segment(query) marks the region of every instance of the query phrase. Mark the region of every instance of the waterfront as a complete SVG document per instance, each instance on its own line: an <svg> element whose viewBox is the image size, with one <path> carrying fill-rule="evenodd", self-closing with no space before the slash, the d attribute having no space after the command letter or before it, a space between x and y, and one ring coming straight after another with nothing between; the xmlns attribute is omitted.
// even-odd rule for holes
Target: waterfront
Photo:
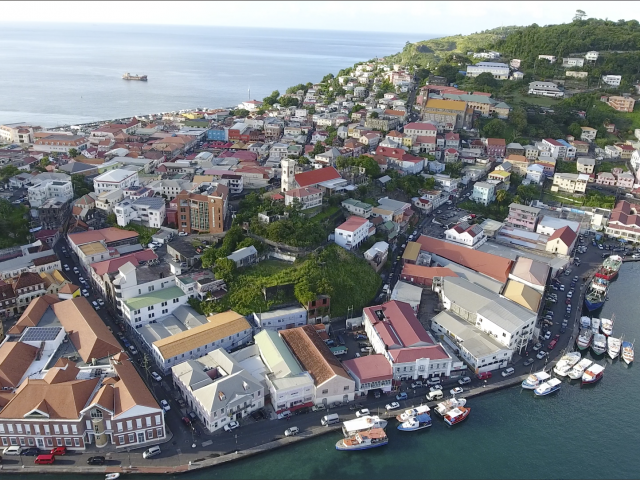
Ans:
<svg viewBox="0 0 640 480"><path fill-rule="evenodd" d="M396 430L396 422L392 420L387 428L391 443L382 449L355 453L337 452L334 446L342 434L332 433L263 454L206 470L174 477L187 479L300 478L457 478L632 478L637 476L640 460L635 454L635 447L640 437L634 420L640 415L640 407L634 400L640 393L634 365L628 366L618 360L613 362L599 358L598 363L608 363L603 380L594 386L584 387L564 380L560 392L549 397L535 398L532 392L516 387L471 399L472 414L466 422L450 429L438 417L434 418L434 425L425 431L401 433ZM637 321L635 289L640 282L640 263L625 263L610 290L610 299L603 308L602 316L616 315L615 335L625 334L626 339L640 339L640 326ZM65 479L104 478L100 476L64 475ZM36 475L26 475L29 480Z"/></svg>
<svg viewBox="0 0 640 480"><path fill-rule="evenodd" d="M283 94L288 87L301 83L318 82L326 75L374 57L398 53L407 41L421 40L435 35L303 30L253 29L233 27L210 27L99 25L2 24L0 32L0 59L4 73L0 79L0 111L0 124L23 121L48 127L64 124L72 124L199 107L230 107L248 99L248 88L251 87L251 97L260 100L277 88ZM120 79L125 72L148 75L149 82L128 82Z"/></svg>

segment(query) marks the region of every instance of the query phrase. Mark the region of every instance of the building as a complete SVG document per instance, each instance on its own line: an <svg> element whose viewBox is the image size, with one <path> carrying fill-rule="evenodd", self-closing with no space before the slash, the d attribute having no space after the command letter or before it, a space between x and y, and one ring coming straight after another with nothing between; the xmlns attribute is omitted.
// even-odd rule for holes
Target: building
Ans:
<svg viewBox="0 0 640 480"><path fill-rule="evenodd" d="M71 249L79 258L85 267L97 260L95 259L88 263L83 263L89 255L96 255L90 251L92 249L96 252L103 252L104 256L103 260L110 257L108 249L120 246L133 245L138 243L138 233L120 229L113 227L103 229L71 234L68 235L69 245ZM99 249L94 245L97 243L103 244L104 249Z"/></svg>
<svg viewBox="0 0 640 480"><path fill-rule="evenodd" d="M367 395L370 390L379 390L383 392L391 392L393 383L393 376L392 367L384 355L374 354L348 360L342 363L345 369L355 381L355 385L356 391L363 395Z"/></svg>
<svg viewBox="0 0 640 480"><path fill-rule="evenodd" d="M583 58L574 58L571 57L567 58L563 58L563 62L562 67L567 68L579 67L583 67L585 59Z"/></svg>
<svg viewBox="0 0 640 480"><path fill-rule="evenodd" d="M302 307L287 307L269 311L253 314L253 318L260 329L267 330L277 331L302 326L307 324L307 310Z"/></svg>
<svg viewBox="0 0 640 480"><path fill-rule="evenodd" d="M231 355L220 347L200 357L171 367L173 383L185 400L187 404L210 433L222 428L232 421L238 421L264 406L265 402L265 395L264 386Z"/></svg>
<svg viewBox="0 0 640 480"><path fill-rule="evenodd" d="M487 156L491 157L495 157L504 158L506 150L506 143L504 139L494 138L488 138L484 140L486 147L486 152Z"/></svg>
<svg viewBox="0 0 640 480"><path fill-rule="evenodd" d="M467 65L467 76L472 78L477 76L483 73L491 73L495 79L504 80L508 79L509 75L509 66L503 63L485 62L480 62L474 65Z"/></svg>
<svg viewBox="0 0 640 480"><path fill-rule="evenodd" d="M581 140L585 141L592 142L595 140L597 133L597 129L590 127L581 127Z"/></svg>
<svg viewBox="0 0 640 480"><path fill-rule="evenodd" d="M601 78L603 82L610 86L617 87L619 87L621 82L622 76L620 75L605 75L601 77Z"/></svg>
<svg viewBox="0 0 640 480"><path fill-rule="evenodd" d="M135 329L169 315L178 307L186 304L189 297L183 290L176 286L168 286L175 283L174 280L169 279L166 286L158 290L152 285L146 287L147 291L140 295L124 299L121 303L123 317L130 326ZM119 269L121 272L135 269L130 262ZM116 289L116 295L119 293L117 288L120 282L114 282ZM141 284L138 291L144 291Z"/></svg>
<svg viewBox="0 0 640 480"><path fill-rule="evenodd" d="M399 278L402 280L417 285L421 285L430 288L433 284L434 277L457 276L457 274L450 269L445 267L432 267L405 263Z"/></svg>
<svg viewBox="0 0 640 480"><path fill-rule="evenodd" d="M564 96L564 92L559 89L558 85L552 82L536 81L529 83L528 94L558 98Z"/></svg>
<svg viewBox="0 0 640 480"><path fill-rule="evenodd" d="M562 191L572 193L585 193L587 184L589 180L589 175L585 174L555 173L553 179L552 191Z"/></svg>
<svg viewBox="0 0 640 480"><path fill-rule="evenodd" d="M115 170L110 170L94 178L93 182L95 193L99 195L100 193L113 191L117 189L123 190L129 187L134 186L139 184L138 172L136 171L121 169L113 169Z"/></svg>
<svg viewBox="0 0 640 480"><path fill-rule="evenodd" d="M339 173L333 166L329 166L300 173L297 173L297 161L290 159L283 159L281 162L282 169L281 190L283 192L303 187L314 187L327 190L324 186L342 179ZM346 185L346 180L343 185Z"/></svg>
<svg viewBox="0 0 640 480"><path fill-rule="evenodd" d="M423 290L422 288L402 281L397 281L391 294L391 300L406 303L410 305L417 316L421 302Z"/></svg>
<svg viewBox="0 0 640 480"><path fill-rule="evenodd" d="M127 225L132 221L136 221L142 223L142 225L153 228L159 228L164 224L166 217L166 207L165 202L162 198L154 197L143 197L136 200L132 200L127 197L121 202L113 207L113 212L116 214L117 224L123 227Z"/></svg>
<svg viewBox="0 0 640 480"><path fill-rule="evenodd" d="M595 164L595 159L588 157L578 157L576 163L576 168L579 173L590 174L594 172Z"/></svg>
<svg viewBox="0 0 640 480"><path fill-rule="evenodd" d="M464 127L470 127L473 114L473 110L467 108L467 103L463 101L451 100L445 100L428 98L422 110L422 118L426 121L444 125L451 124L453 129L460 129Z"/></svg>
<svg viewBox="0 0 640 480"><path fill-rule="evenodd" d="M286 191L284 194L286 206L298 204L302 210L318 207L322 205L323 193L320 189L312 187L303 187Z"/></svg>
<svg viewBox="0 0 640 480"><path fill-rule="evenodd" d="M213 234L220 233L224 231L227 210L229 191L229 187L219 184L213 188L208 190L206 194L192 193L185 191L180 192L176 197L178 229L183 232L190 233L209 233Z"/></svg>
<svg viewBox="0 0 640 480"><path fill-rule="evenodd" d="M396 301L391 301L381 305L368 307L363 310L363 322L365 330L374 352L384 356L392 367L394 380L425 379L435 377L446 377L450 376L453 364L453 360L440 344L436 343L420 323L411 306L407 303Z"/></svg>
<svg viewBox="0 0 640 480"><path fill-rule="evenodd" d="M445 231L445 238L449 241L457 243L473 248L486 241L486 238L480 225L470 225L465 222L462 222Z"/></svg>
<svg viewBox="0 0 640 480"><path fill-rule="evenodd" d="M535 231L541 209L537 208L513 203L509 205L509 214L505 221L505 225L524 229L528 231Z"/></svg>
<svg viewBox="0 0 640 480"><path fill-rule="evenodd" d="M538 223L536 231L538 233L549 236L553 235L556 231L566 226L578 234L580 230L580 222L544 215Z"/></svg>
<svg viewBox="0 0 640 480"><path fill-rule="evenodd" d="M348 250L356 248L368 238L372 234L375 229L368 219L353 215L339 226L335 228L335 243Z"/></svg>
<svg viewBox="0 0 640 480"><path fill-rule="evenodd" d="M548 60L549 63L556 63L554 62L558 59L554 56L550 55L538 55L538 59L544 59Z"/></svg>
<svg viewBox="0 0 640 480"><path fill-rule="evenodd" d="M578 237L577 233L569 227L565 226L557 230L552 234L547 243L546 251L557 254L566 256L570 255Z"/></svg>
<svg viewBox="0 0 640 480"><path fill-rule="evenodd" d="M470 199L478 203L480 203L486 206L493 202L495 199L495 185L491 183L485 182L475 182L473 192Z"/></svg>
<svg viewBox="0 0 640 480"><path fill-rule="evenodd" d="M35 139L33 143L33 150L38 152L55 153L61 153L68 154L70 150L74 149L80 152L87 149L89 145L88 137L77 135L60 134L50 133Z"/></svg>
<svg viewBox="0 0 640 480"><path fill-rule="evenodd" d="M552 270L548 264L524 257L520 256L515 262L512 270L509 274L509 279L518 282L531 288L541 293L544 293L546 287Z"/></svg>
<svg viewBox="0 0 640 480"><path fill-rule="evenodd" d="M41 177L58 174L40 174L31 179L32 186L28 188L27 192L29 201L29 205L33 208L39 208L49 199L56 199L63 203L73 200L73 187L69 176L63 175L67 178L54 179Z"/></svg>
<svg viewBox="0 0 640 480"><path fill-rule="evenodd" d="M635 103L634 99L630 97L620 96L611 96L608 100L608 105L618 111L625 112L633 112Z"/></svg>
<svg viewBox="0 0 640 480"><path fill-rule="evenodd" d="M242 248L233 252L233 253L226 257L228 259L234 262L237 268L248 266L252 264L257 262L258 258L258 253L256 249L252 244L250 246Z"/></svg>
<svg viewBox="0 0 640 480"><path fill-rule="evenodd" d="M369 218L372 212L373 206L367 203L361 202L354 199L345 199L341 204L349 213L365 218Z"/></svg>
<svg viewBox="0 0 640 480"><path fill-rule="evenodd" d="M586 53L584 58L588 61L595 61L597 60L599 56L599 52L595 51L590 51Z"/></svg>
<svg viewBox="0 0 640 480"><path fill-rule="evenodd" d="M301 365L303 369L307 371L314 381L314 392L313 396L315 404L330 405L335 402L346 403L354 400L355 392L355 382L345 370L330 349L320 337L315 328L310 325L280 331L280 336Z"/></svg>
<svg viewBox="0 0 640 480"><path fill-rule="evenodd" d="M538 164L531 164L527 169L526 179L531 182L538 184L542 184L546 177L543 166Z"/></svg>
<svg viewBox="0 0 640 480"><path fill-rule="evenodd" d="M605 230L606 234L613 237L622 238L634 242L640 240L640 215L638 215L638 205L623 200L618 202L612 212Z"/></svg>

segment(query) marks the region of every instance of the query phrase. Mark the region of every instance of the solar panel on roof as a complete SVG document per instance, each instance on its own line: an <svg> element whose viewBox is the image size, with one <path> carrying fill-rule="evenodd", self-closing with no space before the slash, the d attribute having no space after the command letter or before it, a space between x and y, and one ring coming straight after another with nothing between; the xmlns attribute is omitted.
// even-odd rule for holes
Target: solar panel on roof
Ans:
<svg viewBox="0 0 640 480"><path fill-rule="evenodd" d="M29 341L50 341L54 340L59 334L60 330L62 330L62 327L29 327L22 336L20 340L24 342Z"/></svg>

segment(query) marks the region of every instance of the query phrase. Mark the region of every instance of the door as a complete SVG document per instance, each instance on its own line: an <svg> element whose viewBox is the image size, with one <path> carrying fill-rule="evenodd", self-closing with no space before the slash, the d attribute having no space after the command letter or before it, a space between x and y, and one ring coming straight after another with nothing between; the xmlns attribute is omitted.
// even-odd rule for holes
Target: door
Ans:
<svg viewBox="0 0 640 480"><path fill-rule="evenodd" d="M44 443L44 439L42 438L36 438L36 443L38 448L40 448L44 449L45 445Z"/></svg>
<svg viewBox="0 0 640 480"><path fill-rule="evenodd" d="M139 432L137 433L138 439L138 443L144 443L145 441L145 436L143 432Z"/></svg>

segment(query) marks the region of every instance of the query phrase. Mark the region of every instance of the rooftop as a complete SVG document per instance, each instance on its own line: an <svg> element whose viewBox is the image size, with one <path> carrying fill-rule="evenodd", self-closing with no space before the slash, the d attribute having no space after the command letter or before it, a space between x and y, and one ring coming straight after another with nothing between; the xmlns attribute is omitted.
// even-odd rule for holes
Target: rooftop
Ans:
<svg viewBox="0 0 640 480"><path fill-rule="evenodd" d="M371 383L371 382L388 380L392 378L392 369L391 365L384 355L378 354L368 355L357 358L347 360L342 363L345 369L359 379L361 383Z"/></svg>
<svg viewBox="0 0 640 480"><path fill-rule="evenodd" d="M432 321L440 325L457 337L467 351L477 358L485 357L499 352L505 348L488 335L449 311L444 311L437 314Z"/></svg>
<svg viewBox="0 0 640 480"><path fill-rule="evenodd" d="M337 227L336 226L336 230L341 230L345 231L354 232L359 228L370 222L367 219L354 215L349 217L346 221Z"/></svg>
<svg viewBox="0 0 640 480"><path fill-rule="evenodd" d="M186 295L180 288L176 286L156 291L125 300L125 303L130 310L137 310L166 301L181 297Z"/></svg>
<svg viewBox="0 0 640 480"><path fill-rule="evenodd" d="M384 304L365 308L363 312L372 324L374 328L378 333L385 344L389 349L394 348L422 346L433 345L433 340L418 320L410 304L403 302L395 301L391 301Z"/></svg>

